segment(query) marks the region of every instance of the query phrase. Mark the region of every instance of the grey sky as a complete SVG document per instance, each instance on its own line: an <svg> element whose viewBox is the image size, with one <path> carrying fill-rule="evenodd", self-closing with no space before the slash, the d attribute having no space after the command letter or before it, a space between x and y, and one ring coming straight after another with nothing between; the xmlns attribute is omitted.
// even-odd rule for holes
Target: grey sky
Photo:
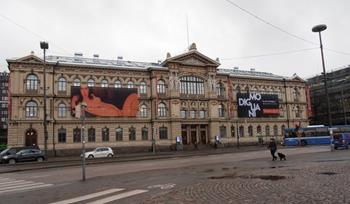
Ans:
<svg viewBox="0 0 350 204"><path fill-rule="evenodd" d="M94 53L100 54L100 58L109 59L115 59L119 56L123 56L125 60L140 61L151 61L164 60L167 52L173 55L184 52L187 46L186 19L188 14L189 34L189 41L197 44L198 51L214 59L219 56L222 68L231 68L238 65L242 69L254 68L258 71L266 71L281 75L290 76L295 72L302 77L308 77L321 72L321 64L320 51L317 44L311 44L294 38L271 27L233 6L225 0L178 0L174 1L166 0L58 0L8 1L2 0L0 6L0 45L0 71L7 70L7 64L5 59L25 56L33 50L37 55L42 56L42 52L39 48L39 41L46 40L50 43L49 55L62 55L69 56L76 52L82 52L85 57L91 57ZM310 30L316 24L327 24L328 29L322 33L323 41L326 48L349 53L345 55L325 50L325 58L327 71L350 64L350 41L349 35L350 1L345 0L231 0L249 11L271 23L291 33L318 44L318 35ZM239 58L242 57L269 54L303 49L315 48L315 49L294 53L252 58ZM28 31L18 26L24 26Z"/></svg>

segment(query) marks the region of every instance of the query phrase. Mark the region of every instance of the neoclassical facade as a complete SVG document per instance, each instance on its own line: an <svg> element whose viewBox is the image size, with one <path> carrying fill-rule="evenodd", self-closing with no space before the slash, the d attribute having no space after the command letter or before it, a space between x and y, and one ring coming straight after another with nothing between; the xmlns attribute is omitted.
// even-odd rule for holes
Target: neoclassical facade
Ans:
<svg viewBox="0 0 350 204"><path fill-rule="evenodd" d="M257 143L259 136L265 140L272 136L282 139L284 128L300 125L304 126L308 124L307 115L307 104L305 92L306 82L296 76L290 77L283 77L264 72L259 72L254 70L246 71L237 68L231 69L224 69L218 68L220 63L200 53L194 43L187 52L173 57L168 53L164 62L150 63L127 61L120 58L116 60L104 60L95 55L91 58L86 58L77 53L74 57L48 56L46 66L46 88L43 83L43 60L33 54L22 58L7 60L10 72L10 89L11 99L9 107L10 111L8 133L8 146L20 146L36 144L42 149L44 145L43 112L43 88L47 89L48 149L57 152L68 150L76 150L81 148L81 119L72 114L71 99L71 86L78 86L113 88L137 88L139 110L135 117L87 117L85 121L85 134L88 148L99 146L110 146L121 150L126 149L132 151L150 149L153 140L158 148L167 148L176 142L176 137L181 135L184 146L196 143L202 145L212 144L216 135L221 137L221 141L225 146L239 143ZM237 93L246 93L253 92L278 95L279 107L279 114L272 117L242 118L237 115Z"/></svg>

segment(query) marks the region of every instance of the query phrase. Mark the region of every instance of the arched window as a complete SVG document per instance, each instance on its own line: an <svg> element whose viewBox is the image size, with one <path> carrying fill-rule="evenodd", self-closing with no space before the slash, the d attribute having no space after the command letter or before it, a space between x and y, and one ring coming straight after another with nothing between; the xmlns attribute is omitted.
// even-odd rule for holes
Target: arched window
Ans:
<svg viewBox="0 0 350 204"><path fill-rule="evenodd" d="M142 130L142 140L148 140L148 128L147 127L143 127Z"/></svg>
<svg viewBox="0 0 350 204"><path fill-rule="evenodd" d="M147 115L147 106L143 104L142 106L141 104L140 111L140 116L143 117L147 117L148 113Z"/></svg>
<svg viewBox="0 0 350 204"><path fill-rule="evenodd" d="M180 93L182 94L199 95L203 95L204 93L204 83L203 79L193 76L185 76L180 78Z"/></svg>
<svg viewBox="0 0 350 204"><path fill-rule="evenodd" d="M58 83L58 91L66 91L66 79L64 77L60 77L62 78L59 78Z"/></svg>
<svg viewBox="0 0 350 204"><path fill-rule="evenodd" d="M78 78L74 79L73 84L73 86L79 87L80 85L80 79L76 79Z"/></svg>
<svg viewBox="0 0 350 204"><path fill-rule="evenodd" d="M95 129L92 127L88 129L88 142L95 142L96 138L95 137Z"/></svg>
<svg viewBox="0 0 350 204"><path fill-rule="evenodd" d="M160 104L159 102L158 109L158 116L163 117L165 117L167 112L166 109L166 105L165 104L161 102Z"/></svg>
<svg viewBox="0 0 350 204"><path fill-rule="evenodd" d="M77 127L73 129L73 141L74 143L78 143L81 142L81 129Z"/></svg>
<svg viewBox="0 0 350 204"><path fill-rule="evenodd" d="M160 94L164 94L165 92L165 84L164 80L158 80L157 85L157 93Z"/></svg>
<svg viewBox="0 0 350 204"><path fill-rule="evenodd" d="M26 117L30 118L37 117L38 115L37 110L38 112L38 106L36 102L34 101L30 101L26 103Z"/></svg>
<svg viewBox="0 0 350 204"><path fill-rule="evenodd" d="M132 128L129 128L129 140L131 141L135 141L136 139L136 129L134 127L130 127Z"/></svg>
<svg viewBox="0 0 350 204"><path fill-rule="evenodd" d="M285 125L282 125L281 128L281 133L283 137L285 134Z"/></svg>
<svg viewBox="0 0 350 204"><path fill-rule="evenodd" d="M115 88L121 88L121 82L118 80L116 80L114 84Z"/></svg>
<svg viewBox="0 0 350 204"><path fill-rule="evenodd" d="M66 128L65 130L62 126L58 131L58 142L61 143L66 143Z"/></svg>
<svg viewBox="0 0 350 204"><path fill-rule="evenodd" d="M29 91L36 91L38 88L38 79L36 75L32 74L31 74L27 76L26 83L26 89Z"/></svg>
<svg viewBox="0 0 350 204"><path fill-rule="evenodd" d="M240 126L239 129L239 137L244 137L244 126Z"/></svg>
<svg viewBox="0 0 350 204"><path fill-rule="evenodd" d="M250 125L248 128L248 134L251 138L253 135L253 127Z"/></svg>
<svg viewBox="0 0 350 204"><path fill-rule="evenodd" d="M258 125L257 128L257 134L260 135L262 134L262 129L260 125Z"/></svg>
<svg viewBox="0 0 350 204"><path fill-rule="evenodd" d="M104 78L101 82L101 87L105 87L103 88L108 87L108 81L105 79Z"/></svg>
<svg viewBox="0 0 350 204"><path fill-rule="evenodd" d="M140 89L140 94L146 94L147 92L147 87L145 82L141 82L140 84L139 91Z"/></svg>
<svg viewBox="0 0 350 204"><path fill-rule="evenodd" d="M133 82L131 81L130 80L127 84L127 88L133 88L134 86Z"/></svg>
<svg viewBox="0 0 350 204"><path fill-rule="evenodd" d="M275 124L273 128L274 134L274 136L278 136L278 126L276 125Z"/></svg>
<svg viewBox="0 0 350 204"><path fill-rule="evenodd" d="M116 141L122 141L123 139L123 129L119 127L120 128L116 128L116 133L115 131L116 135Z"/></svg>
<svg viewBox="0 0 350 204"><path fill-rule="evenodd" d="M104 142L108 142L109 140L109 128L105 127L103 128L102 129L102 141Z"/></svg>
<svg viewBox="0 0 350 204"><path fill-rule="evenodd" d="M94 87L95 85L95 83L93 79L89 79L87 85L89 87Z"/></svg>
<svg viewBox="0 0 350 204"><path fill-rule="evenodd" d="M223 104L219 104L219 105L218 109L219 117L224 117L225 116L225 112L224 105Z"/></svg>
<svg viewBox="0 0 350 204"><path fill-rule="evenodd" d="M64 103L60 103L58 106L58 117L62 118L65 117L66 117L66 111L67 113L66 105Z"/></svg>
<svg viewBox="0 0 350 204"><path fill-rule="evenodd" d="M225 94L225 90L224 86L221 82L217 84L217 92L218 96L223 97Z"/></svg>
<svg viewBox="0 0 350 204"><path fill-rule="evenodd" d="M265 130L266 136L270 136L270 127L267 125L265 128Z"/></svg>

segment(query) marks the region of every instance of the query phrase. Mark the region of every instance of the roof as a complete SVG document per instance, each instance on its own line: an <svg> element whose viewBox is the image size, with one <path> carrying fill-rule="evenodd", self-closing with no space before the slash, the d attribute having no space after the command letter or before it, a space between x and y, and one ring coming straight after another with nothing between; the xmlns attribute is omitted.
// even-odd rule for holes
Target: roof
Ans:
<svg viewBox="0 0 350 204"><path fill-rule="evenodd" d="M228 74L231 76L244 77L257 78L274 79L281 80L285 78L286 79L290 79L287 77L285 77L266 72L260 72L253 70L247 71L249 70L241 70L236 68L232 69L229 69L219 68L218 71L219 74Z"/></svg>
<svg viewBox="0 0 350 204"><path fill-rule="evenodd" d="M111 60L96 58L71 57L61 56L47 56L47 60L48 62L64 64L75 65L87 66L102 67L121 68L125 68L138 69L145 70L149 68L154 68L167 69L167 67L164 67L157 63L142 62L119 60Z"/></svg>

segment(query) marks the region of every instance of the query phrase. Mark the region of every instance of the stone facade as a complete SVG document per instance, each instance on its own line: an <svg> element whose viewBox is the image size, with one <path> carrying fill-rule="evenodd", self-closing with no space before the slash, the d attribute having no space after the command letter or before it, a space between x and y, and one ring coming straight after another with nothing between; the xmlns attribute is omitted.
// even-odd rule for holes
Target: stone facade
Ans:
<svg viewBox="0 0 350 204"><path fill-rule="evenodd" d="M8 115L8 86L9 74L6 72L0 72L0 144L5 144L7 143L7 139Z"/></svg>
<svg viewBox="0 0 350 204"><path fill-rule="evenodd" d="M139 105L144 107L144 114L139 111L137 117L99 117L86 119L85 133L86 137L90 128L94 136L94 142L87 142L86 147L106 146L133 151L150 150L153 140L158 148L168 148L176 142L176 136L182 136L185 146L195 143L202 145L212 144L216 135L220 135L222 144L227 145L233 145L238 141L237 134L241 143L257 143L260 136L265 140L274 135L281 140L283 128L308 124L306 108L305 82L296 76L286 78L263 72L252 71L245 71L237 69L220 69L218 60L213 60L197 51L196 46L191 46L188 52L172 57L168 54L167 59L160 63L147 63L126 61L121 59L115 60L100 60L96 54L93 58L84 58L80 55L69 57L48 56L46 66L47 111L48 125L48 149L58 151L80 149L82 145L78 139L74 140L74 129L80 129L82 121L70 114L70 102L71 98L70 87L74 85L74 81L79 79L81 85L86 85L88 80L92 78L96 87L102 86L114 87L118 80L124 88L130 83L139 90ZM44 143L43 112L43 60L32 53L28 56L8 61L11 76L11 114L9 124L8 145L13 146L21 146L36 143L42 148ZM262 118L238 118L236 92L249 92L247 91L275 94L279 96L280 110L280 115L276 117ZM118 137L116 131L122 129L122 138ZM146 91L141 91L145 83ZM131 135L136 131L136 139ZM187 86L185 80L192 84Z"/></svg>

